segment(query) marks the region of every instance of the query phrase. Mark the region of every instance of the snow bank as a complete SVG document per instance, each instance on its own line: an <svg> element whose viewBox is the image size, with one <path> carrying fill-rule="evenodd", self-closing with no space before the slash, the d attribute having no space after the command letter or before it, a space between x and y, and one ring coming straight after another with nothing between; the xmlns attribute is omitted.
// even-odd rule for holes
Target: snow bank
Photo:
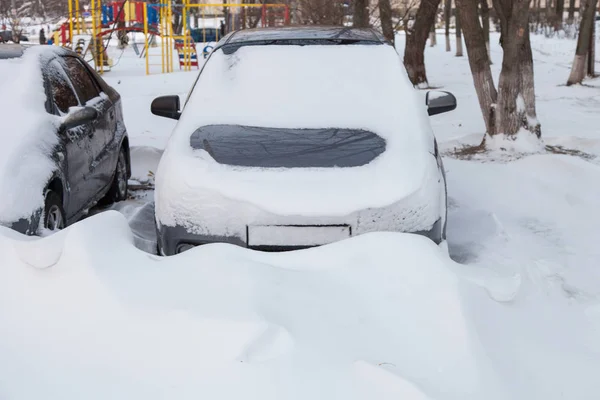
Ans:
<svg viewBox="0 0 600 400"><path fill-rule="evenodd" d="M49 156L53 147L59 142L55 132L59 123L58 118L47 113L45 109L46 96L44 90L40 64L40 58L47 49L43 47L33 47L28 49L22 57L17 59L0 60L0 143L0 192L2 196L0 203L0 224L7 224L22 218L29 218L34 211L44 205L44 196L43 189L55 169L55 165Z"/></svg>
<svg viewBox="0 0 600 400"><path fill-rule="evenodd" d="M418 399L456 399L505 398L464 308L462 291L468 282L453 272L453 265L436 245L419 236L406 234L369 234L325 247L298 252L276 254L255 252L228 245L214 245L198 248L175 257L161 258L142 253L131 244L133 239L124 217L113 211L90 218L48 238L33 241L0 227L0 342L0 393L3 399L46 398L76 399L137 398L285 399L330 398L379 399L401 394ZM491 301L481 289L477 289L482 306Z"/></svg>
<svg viewBox="0 0 600 400"><path fill-rule="evenodd" d="M224 198L256 205L265 211L280 215L342 216L367 208L385 207L418 191L438 170L433 154L433 135L429 124L424 101L412 87L397 53L389 46L354 46L244 46L229 56L219 50L212 55L199 78L164 154L157 175L157 210L160 221L167 225L176 224L178 209L189 208L188 197L203 190L204 203ZM335 128L362 129L375 133L386 140L386 151L366 166L347 168L305 168L277 169L239 168L218 164L203 150L193 150L190 146L190 135L200 127L213 124L234 124L273 128Z"/></svg>

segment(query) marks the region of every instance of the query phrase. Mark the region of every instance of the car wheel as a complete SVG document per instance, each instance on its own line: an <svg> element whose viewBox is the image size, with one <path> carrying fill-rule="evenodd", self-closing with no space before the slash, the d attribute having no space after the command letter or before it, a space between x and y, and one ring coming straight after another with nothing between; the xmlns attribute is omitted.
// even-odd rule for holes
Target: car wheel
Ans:
<svg viewBox="0 0 600 400"><path fill-rule="evenodd" d="M51 231L55 231L59 230L64 229L66 225L66 221L65 214L62 204L62 200L60 196L55 192L49 189L46 194L45 203L44 217L43 224L44 228Z"/></svg>
<svg viewBox="0 0 600 400"><path fill-rule="evenodd" d="M126 153L124 148L121 148L118 159L113 181L109 190L105 197L104 203L108 204L120 201L126 200L128 195L128 166Z"/></svg>

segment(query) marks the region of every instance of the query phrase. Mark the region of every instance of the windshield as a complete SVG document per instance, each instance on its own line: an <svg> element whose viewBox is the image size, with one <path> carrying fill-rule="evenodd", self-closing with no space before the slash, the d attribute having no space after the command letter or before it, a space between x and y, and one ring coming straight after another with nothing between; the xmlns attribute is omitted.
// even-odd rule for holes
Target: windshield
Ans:
<svg viewBox="0 0 600 400"><path fill-rule="evenodd" d="M190 144L193 149L202 149L208 152L215 161L228 165L251 167L282 168L297 168L318 167L322 168L339 167L353 167L366 165L386 150L386 141L374 133L363 130L329 128L325 129L291 129L256 127L236 125L211 125L202 127L195 131L190 138Z"/></svg>

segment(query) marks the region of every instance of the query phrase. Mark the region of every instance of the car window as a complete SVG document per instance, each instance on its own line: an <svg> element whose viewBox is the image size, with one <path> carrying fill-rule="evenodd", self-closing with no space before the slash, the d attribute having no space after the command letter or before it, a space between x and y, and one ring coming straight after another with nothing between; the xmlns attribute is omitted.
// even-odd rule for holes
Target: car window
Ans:
<svg viewBox="0 0 600 400"><path fill-rule="evenodd" d="M99 96L100 93L97 85L86 69L76 57L65 57L64 59L67 67L67 71L74 85L80 100L84 104L93 99Z"/></svg>
<svg viewBox="0 0 600 400"><path fill-rule="evenodd" d="M60 64L55 60L50 63L47 72L48 79L51 86L53 100L61 113L67 113L70 107L74 107L80 105L71 83L65 73Z"/></svg>

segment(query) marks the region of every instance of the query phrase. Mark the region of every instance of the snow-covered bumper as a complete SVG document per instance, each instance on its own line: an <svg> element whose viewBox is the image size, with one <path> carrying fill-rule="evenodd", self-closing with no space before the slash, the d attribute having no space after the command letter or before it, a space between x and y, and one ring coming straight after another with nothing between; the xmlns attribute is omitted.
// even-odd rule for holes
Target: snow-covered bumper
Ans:
<svg viewBox="0 0 600 400"><path fill-rule="evenodd" d="M174 255L195 246L211 243L228 243L259 250L291 250L322 245L365 233L383 231L414 233L424 235L439 244L445 237L446 211L445 183L441 174L438 179L425 183L421 189L406 198L385 207L365 209L342 216L310 215L276 215L246 202L229 199L217 193L196 191L182 195L181 208L173 211L175 223L165 223L157 217L158 246L163 255ZM167 207L159 201L157 207L162 208L162 215ZM185 209L184 204L194 204L193 208Z"/></svg>

